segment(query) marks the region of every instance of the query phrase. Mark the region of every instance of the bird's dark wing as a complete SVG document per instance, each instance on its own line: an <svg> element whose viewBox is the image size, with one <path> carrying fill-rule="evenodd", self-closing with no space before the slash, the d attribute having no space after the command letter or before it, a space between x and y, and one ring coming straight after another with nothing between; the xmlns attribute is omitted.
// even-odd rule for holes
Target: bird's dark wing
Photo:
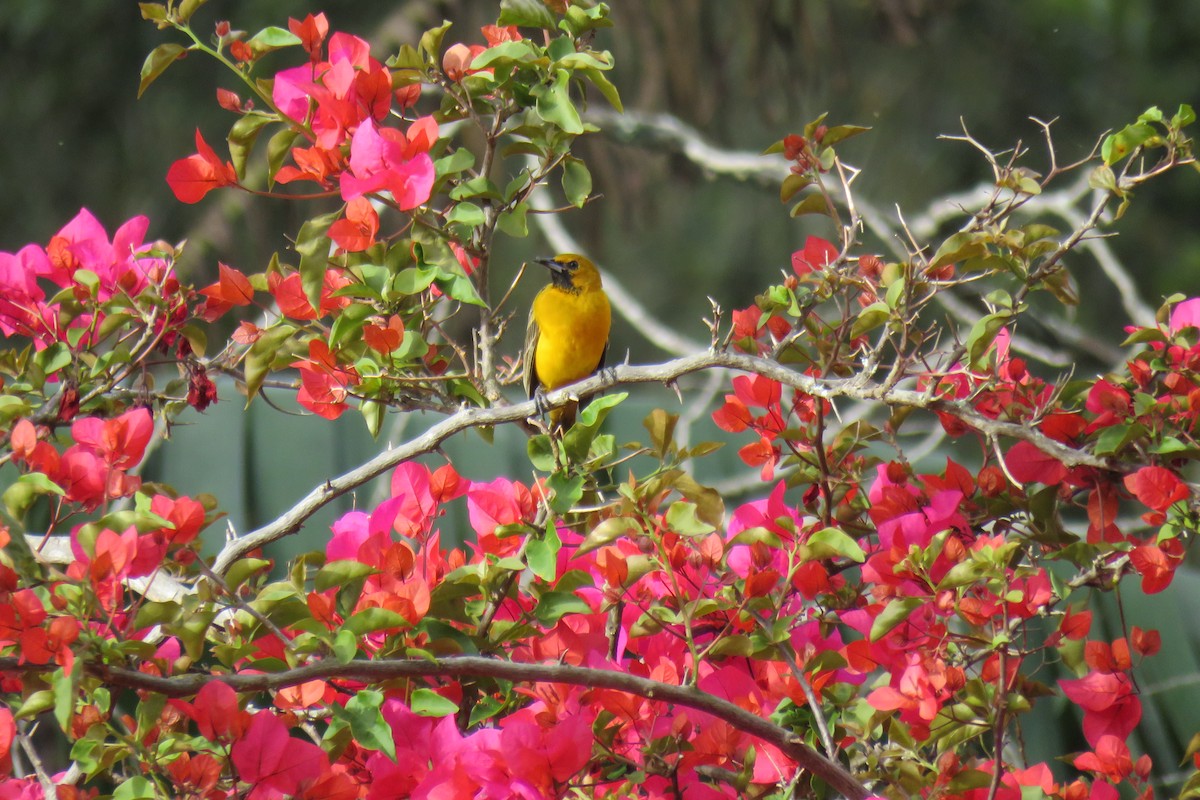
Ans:
<svg viewBox="0 0 1200 800"><path fill-rule="evenodd" d="M523 364L524 368L523 385L528 397L533 398L540 385L537 375L535 360L536 349L540 334L540 329L531 312L528 322L523 355Z"/></svg>

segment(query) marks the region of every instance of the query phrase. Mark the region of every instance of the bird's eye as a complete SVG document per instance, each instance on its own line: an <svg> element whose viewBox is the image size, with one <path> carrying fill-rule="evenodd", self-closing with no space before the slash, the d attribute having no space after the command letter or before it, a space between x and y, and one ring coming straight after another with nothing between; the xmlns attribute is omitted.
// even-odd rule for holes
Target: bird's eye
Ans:
<svg viewBox="0 0 1200 800"><path fill-rule="evenodd" d="M579 265L578 261L572 260L566 264L566 268L573 271L577 269Z"/></svg>

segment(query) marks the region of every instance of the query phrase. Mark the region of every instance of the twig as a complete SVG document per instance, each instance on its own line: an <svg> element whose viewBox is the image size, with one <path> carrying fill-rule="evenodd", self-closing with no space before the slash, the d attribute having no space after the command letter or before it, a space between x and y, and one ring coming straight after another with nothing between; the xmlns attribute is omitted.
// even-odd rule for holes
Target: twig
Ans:
<svg viewBox="0 0 1200 800"><path fill-rule="evenodd" d="M619 365L577 383L545 394L540 407L533 400L506 406L464 409L445 419L407 443L380 454L353 470L319 485L289 510L263 527L228 542L215 560L213 570L221 576L237 560L251 551L299 530L306 520L332 500L352 490L401 463L435 450L449 437L472 428L522 421L544 410L561 407L571 401L622 384L649 383L669 384L684 376L712 369L734 370L757 374L826 401L842 398L948 413L986 436L1003 437L1029 442L1068 467L1085 466L1106 470L1118 468L1110 460L1057 441L1023 424L998 420L983 415L966 402L941 398L928 392L899 388L893 385L867 384L855 379L824 379L803 374L766 359L736 353L707 351L649 366ZM1123 468L1134 469L1136 464L1126 464Z"/></svg>
<svg viewBox="0 0 1200 800"><path fill-rule="evenodd" d="M843 766L816 751L791 732L732 703L690 687L669 684L618 671L557 664L518 663L477 656L462 656L439 659L400 659L356 660L343 664L329 660L271 673L245 673L225 675L184 674L172 676L159 676L100 663L90 663L87 668L107 684L154 692L171 697L190 697L211 681L222 681L239 693L275 691L316 679L337 679L374 682L415 677L481 677L523 682L557 683L622 691L656 701L672 703L708 713L780 749L803 768L828 783L833 790L852 800L865 800L871 793ZM15 658L0 659L0 671L21 670Z"/></svg>

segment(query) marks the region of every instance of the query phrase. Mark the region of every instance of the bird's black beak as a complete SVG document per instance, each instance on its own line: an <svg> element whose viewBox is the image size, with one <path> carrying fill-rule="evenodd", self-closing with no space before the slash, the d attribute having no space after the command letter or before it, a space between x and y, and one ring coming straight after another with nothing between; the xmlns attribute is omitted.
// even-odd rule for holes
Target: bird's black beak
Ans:
<svg viewBox="0 0 1200 800"><path fill-rule="evenodd" d="M557 274L566 272L565 266L552 258L538 258L533 261L551 270L551 272Z"/></svg>
<svg viewBox="0 0 1200 800"><path fill-rule="evenodd" d="M565 265L551 258L536 258L534 262L549 269L551 273L551 282L555 285L567 289L572 288L571 274Z"/></svg>

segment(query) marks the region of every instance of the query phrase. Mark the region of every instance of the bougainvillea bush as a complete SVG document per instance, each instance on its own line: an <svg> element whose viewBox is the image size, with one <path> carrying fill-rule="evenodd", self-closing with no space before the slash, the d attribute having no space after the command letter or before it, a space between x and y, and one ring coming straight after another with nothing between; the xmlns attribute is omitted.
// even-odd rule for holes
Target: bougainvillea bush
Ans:
<svg viewBox="0 0 1200 800"><path fill-rule="evenodd" d="M1076 164L1059 165L1047 125L1048 169L1033 171L1020 147L1000 157L977 143L993 173L989 196L926 242L900 224L886 252L851 190L858 173L837 152L864 128L815 120L768 149L788 208L821 224L750 307L724 312L717 297L704 346L660 364L624 364L532 402L520 398L511 291L520 269L491 259L497 237L526 237L541 213L583 207L591 198L591 174L571 147L597 130L595 108L622 109L594 32L611 24L605 4L504 0L496 24L477 32L444 25L385 55L320 14L252 34L201 16L199 2L142 3L143 16L164 33L141 72L144 92L184 55L208 57L240 82L215 97L233 119L225 143L201 135L164 176L181 203L203 203L214 190L286 198L311 214L298 231L279 231L280 252L257 272L217 263L211 285L189 288L175 274L176 246L150 241L152 222L138 216L112 232L84 209L48 242L0 255L4 480L0 567L0 797L349 798L1072 798L1153 797L1157 764L1128 746L1143 717L1135 670L1162 645L1157 631L1131 626L1114 639L1094 632L1091 605L1101 592L1168 592L1200 520L1188 465L1200 455L1200 300L1170 297L1157 318L1127 328L1123 364L1101 377L1049 374L1020 355L1023 316L1078 301L1076 272L1095 268L1082 249L1119 218L1138 185L1192 161L1191 108L1147 111ZM423 412L429 427L344 474L296 491L296 505L259 529L201 537L220 515L219 500L187 497L138 476L146 452L178 415L217 402L217 376L233 376L246 399L285 394L321 418L358 414L374 434L391 414ZM702 403L694 373L724 375L711 418L732 440L753 499L728 499L696 479L695 466L720 446L677 436L681 417L669 407L648 414L642 442L618 440L603 423L629 413L624 386L672 384L687 404ZM527 470L471 481L439 453L451 436L505 426L528 433ZM341 516L317 551L274 564L268 544L298 532L321 506L384 475L388 499ZM1030 709L1049 702L1074 709L1084 750L1027 753L1021 734ZM1039 213L1038 197L1065 184L1081 186L1077 223L1057 230ZM603 389L566 434L549 436L540 412ZM464 506L471 531L444 531L453 506ZM966 320L944 304L972 297Z"/></svg>

